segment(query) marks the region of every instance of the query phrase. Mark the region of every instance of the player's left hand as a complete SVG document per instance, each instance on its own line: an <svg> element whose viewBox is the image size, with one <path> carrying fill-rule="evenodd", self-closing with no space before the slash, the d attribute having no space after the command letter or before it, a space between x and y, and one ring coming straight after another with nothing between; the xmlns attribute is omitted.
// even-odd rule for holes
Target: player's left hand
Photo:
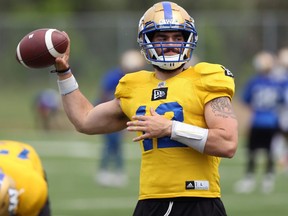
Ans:
<svg viewBox="0 0 288 216"><path fill-rule="evenodd" d="M132 131L143 132L143 134L137 137L133 138L134 143L135 142L140 141L145 139L158 138L166 136L171 136L172 121L165 118L164 116L157 114L153 108L150 108L150 112L151 116L142 116L144 115L138 116L134 116L132 117L132 121L127 122L127 129L128 131Z"/></svg>

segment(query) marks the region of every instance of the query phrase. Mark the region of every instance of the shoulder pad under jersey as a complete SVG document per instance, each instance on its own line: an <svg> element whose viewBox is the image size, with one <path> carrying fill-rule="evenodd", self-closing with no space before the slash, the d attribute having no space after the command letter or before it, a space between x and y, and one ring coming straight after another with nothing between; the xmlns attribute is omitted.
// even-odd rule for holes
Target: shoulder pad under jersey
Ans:
<svg viewBox="0 0 288 216"><path fill-rule="evenodd" d="M219 96L229 96L231 99L233 96L235 91L235 87L234 76L228 69L223 66L219 64L213 64L204 62L200 62L202 63L198 63L194 68L194 71L200 75L201 79L202 86L206 89L205 90L211 93L219 94Z"/></svg>
<svg viewBox="0 0 288 216"><path fill-rule="evenodd" d="M146 71L138 71L140 72L136 72L127 74L121 78L116 88L115 95L116 98L126 97L130 97L129 96L133 89L143 85L147 83L151 78L152 72Z"/></svg>

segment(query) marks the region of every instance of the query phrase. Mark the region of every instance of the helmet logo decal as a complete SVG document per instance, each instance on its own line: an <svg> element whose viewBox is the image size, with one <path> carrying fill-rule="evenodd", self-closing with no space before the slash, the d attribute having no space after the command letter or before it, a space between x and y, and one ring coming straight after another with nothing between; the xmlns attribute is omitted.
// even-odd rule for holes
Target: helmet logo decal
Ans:
<svg viewBox="0 0 288 216"><path fill-rule="evenodd" d="M159 24L179 24L179 21L175 19L160 19L159 22Z"/></svg>

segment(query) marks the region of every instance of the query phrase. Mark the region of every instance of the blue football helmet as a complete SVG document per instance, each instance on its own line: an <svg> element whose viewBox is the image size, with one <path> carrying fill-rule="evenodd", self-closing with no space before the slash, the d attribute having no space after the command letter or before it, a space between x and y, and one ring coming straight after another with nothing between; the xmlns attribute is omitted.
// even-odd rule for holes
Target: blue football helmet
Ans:
<svg viewBox="0 0 288 216"><path fill-rule="evenodd" d="M180 67L191 59L193 50L196 46L198 38L197 32L194 24L194 20L183 8L172 2L167 2L163 2L157 3L146 11L139 21L138 36L137 41L141 48L141 51L145 57L148 62L154 65L159 67L164 70L172 70L176 69ZM184 42L152 42L152 37L156 31L182 31L184 38ZM164 49L168 47L173 47L179 49L180 53L176 55L170 56L164 56ZM157 54L156 49L162 50L162 54Z"/></svg>

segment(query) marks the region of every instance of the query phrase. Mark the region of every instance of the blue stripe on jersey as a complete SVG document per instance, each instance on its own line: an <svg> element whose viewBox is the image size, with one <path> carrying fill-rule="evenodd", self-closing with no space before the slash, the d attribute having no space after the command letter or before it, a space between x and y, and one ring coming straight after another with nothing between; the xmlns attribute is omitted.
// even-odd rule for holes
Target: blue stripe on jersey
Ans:
<svg viewBox="0 0 288 216"><path fill-rule="evenodd" d="M4 173L0 173L0 184L2 182L5 176Z"/></svg>
<svg viewBox="0 0 288 216"><path fill-rule="evenodd" d="M163 2L162 4L164 11L164 16L165 20L171 20L172 18L172 10L171 3L169 2Z"/></svg>
<svg viewBox="0 0 288 216"><path fill-rule="evenodd" d="M8 154L10 152L7 150L0 150L0 154Z"/></svg>
<svg viewBox="0 0 288 216"><path fill-rule="evenodd" d="M25 149L23 149L18 156L19 158L23 159L27 159L28 158L29 150Z"/></svg>

